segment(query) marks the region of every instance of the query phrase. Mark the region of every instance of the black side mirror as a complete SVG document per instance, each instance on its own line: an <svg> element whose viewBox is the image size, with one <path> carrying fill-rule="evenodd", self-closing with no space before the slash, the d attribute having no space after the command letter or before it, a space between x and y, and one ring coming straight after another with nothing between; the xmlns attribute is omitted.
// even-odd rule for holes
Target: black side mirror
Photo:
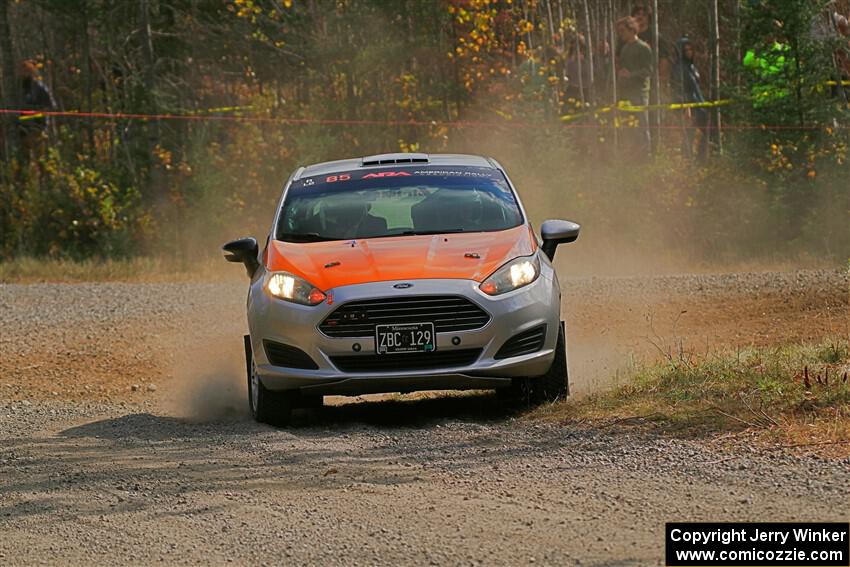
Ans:
<svg viewBox="0 0 850 567"><path fill-rule="evenodd" d="M561 220L547 220L542 225L541 230L541 234L543 241L541 249L551 261L553 259L558 245L575 241L579 237L580 225L571 221Z"/></svg>
<svg viewBox="0 0 850 567"><path fill-rule="evenodd" d="M259 267L258 254L258 243L252 236L231 241L225 244L222 248L226 260L230 262L239 262L245 265L249 278L252 278Z"/></svg>

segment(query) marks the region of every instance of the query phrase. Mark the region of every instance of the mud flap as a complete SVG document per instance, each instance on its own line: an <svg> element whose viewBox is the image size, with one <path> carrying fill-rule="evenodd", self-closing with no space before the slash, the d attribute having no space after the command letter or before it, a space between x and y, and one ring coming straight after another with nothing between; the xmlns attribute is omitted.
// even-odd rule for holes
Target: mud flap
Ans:
<svg viewBox="0 0 850 567"><path fill-rule="evenodd" d="M560 329L561 333L564 338L564 349L565 365L566 397L570 396L569 364L569 359L567 353L566 333L564 320L560 320Z"/></svg>
<svg viewBox="0 0 850 567"><path fill-rule="evenodd" d="M243 335L245 355L246 365L246 373L247 379L250 383L251 376L252 364L252 347L251 342L250 335Z"/></svg>

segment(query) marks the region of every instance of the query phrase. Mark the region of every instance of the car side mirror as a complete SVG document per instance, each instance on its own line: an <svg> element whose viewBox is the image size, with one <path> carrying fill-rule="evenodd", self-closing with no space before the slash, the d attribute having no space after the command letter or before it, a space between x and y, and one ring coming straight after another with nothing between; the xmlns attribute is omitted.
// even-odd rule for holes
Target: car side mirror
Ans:
<svg viewBox="0 0 850 567"><path fill-rule="evenodd" d="M571 221L561 220L547 220L541 225L542 246L542 250L551 261L553 259L558 245L575 241L579 237L580 225Z"/></svg>
<svg viewBox="0 0 850 567"><path fill-rule="evenodd" d="M239 262L245 265L249 278L253 277L259 267L258 254L258 243L252 236L231 241L225 244L222 248L226 260L230 262Z"/></svg>

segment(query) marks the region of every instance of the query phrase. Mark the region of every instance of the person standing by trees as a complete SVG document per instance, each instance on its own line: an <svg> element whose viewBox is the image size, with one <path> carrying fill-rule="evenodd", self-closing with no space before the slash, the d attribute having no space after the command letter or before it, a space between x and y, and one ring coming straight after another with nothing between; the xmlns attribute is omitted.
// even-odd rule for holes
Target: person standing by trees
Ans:
<svg viewBox="0 0 850 567"><path fill-rule="evenodd" d="M650 46L637 37L638 27L634 17L625 17L617 21L616 26L618 37L622 45L617 63L618 93L619 102L627 102L633 105L645 106L649 104L650 82L650 77L652 70L652 52ZM646 156L649 152L651 147L648 115L648 110L632 113L637 116L637 128L630 128L634 133L628 135L632 139L631 148L635 155Z"/></svg>
<svg viewBox="0 0 850 567"><path fill-rule="evenodd" d="M833 15L834 26L839 38L835 54L839 72L842 80L850 76L850 44L848 44L847 38L850 37L850 23L846 17L836 12Z"/></svg>
<svg viewBox="0 0 850 567"><path fill-rule="evenodd" d="M643 41L652 48L654 44L651 24L652 12L648 7L642 4L635 4L631 10L631 16L635 19L638 26L638 38ZM660 33L658 38L659 74L662 90L666 90L666 86L670 80L671 66L673 59L669 43Z"/></svg>
<svg viewBox="0 0 850 567"><path fill-rule="evenodd" d="M589 83L590 77L589 69L587 61L584 55L586 49L585 40L581 34L577 34L574 40L570 41L564 66L564 74L566 81L566 86L565 93L567 100L582 101L589 99L589 93L590 87ZM573 109L576 105L570 105Z"/></svg>
<svg viewBox="0 0 850 567"><path fill-rule="evenodd" d="M40 111L53 111L56 107L55 102L46 84L39 79L38 68L32 60L24 60L19 63L17 71L20 90L20 98L23 110ZM18 125L23 148L25 152L29 153L46 143L49 120L47 116L21 116L18 121Z"/></svg>
<svg viewBox="0 0 850 567"><path fill-rule="evenodd" d="M678 40L676 47L678 57L673 69L671 80L672 90L675 102L684 103L704 103L705 99L701 90L699 72L694 62L694 47L686 35ZM696 152L697 160L701 162L706 159L708 147L708 111L704 108L688 108L683 111L685 117L689 118L691 123L690 127L685 126L683 140L683 154L690 157L694 155L693 146L695 135L699 132L698 148Z"/></svg>

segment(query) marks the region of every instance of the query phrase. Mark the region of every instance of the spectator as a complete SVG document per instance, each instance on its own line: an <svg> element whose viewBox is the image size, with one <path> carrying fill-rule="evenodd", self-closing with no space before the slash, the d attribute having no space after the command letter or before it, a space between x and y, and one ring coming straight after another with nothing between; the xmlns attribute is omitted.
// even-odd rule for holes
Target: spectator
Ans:
<svg viewBox="0 0 850 567"><path fill-rule="evenodd" d="M704 103L705 99L701 90L699 72L694 62L694 48L688 37L684 36L678 40L676 47L678 57L673 69L671 80L672 89L675 102L684 103ZM696 155L698 161L704 161L707 156L707 150L709 114L707 108L690 108L683 111L684 116L689 119L691 126L684 128L683 147L683 153L687 156L693 156L693 145L695 136L699 131L699 140Z"/></svg>
<svg viewBox="0 0 850 567"><path fill-rule="evenodd" d="M587 43L584 36L580 34L576 38L571 39L565 66L565 76L567 81L566 96L577 101L581 100L583 95L585 101L590 104L594 104L606 99L610 92L611 52L609 43L603 39L598 41L593 47L593 77L592 86L596 100L591 100L590 62L586 56L587 50ZM575 48L578 42L579 49ZM583 91L579 88L581 84Z"/></svg>
<svg viewBox="0 0 850 567"><path fill-rule="evenodd" d="M833 21L839 37L838 47L835 53L837 65L839 69L840 78L843 80L850 77L850 48L846 39L850 34L850 24L845 16L835 12L833 15ZM841 88L841 84L836 87Z"/></svg>
<svg viewBox="0 0 850 567"><path fill-rule="evenodd" d="M588 99L589 83L589 67L584 52L586 48L584 37L579 34L568 44L567 57L565 62L564 73L566 81L566 86L565 93L568 100L571 99L576 102Z"/></svg>
<svg viewBox="0 0 850 567"><path fill-rule="evenodd" d="M631 16L636 20L638 27L638 37L653 49L654 45L651 22L652 18L652 12L649 8L642 4L637 4L632 7ZM669 84L671 69L671 63L675 54L672 51L669 44L660 33L658 37L659 75L662 90L666 90L666 85Z"/></svg>
<svg viewBox="0 0 850 567"><path fill-rule="evenodd" d="M845 37L850 36L850 23L848 23L848 19L844 16L836 12L833 16L834 17L835 25L837 30L840 35Z"/></svg>
<svg viewBox="0 0 850 567"><path fill-rule="evenodd" d="M39 79L38 68L32 60L23 60L18 65L17 71L21 95L22 109L36 111L50 111L56 108L54 100L47 86ZM42 144L46 139L49 122L48 116L32 117L23 116L19 118L18 123L24 147L30 150Z"/></svg>
<svg viewBox="0 0 850 567"><path fill-rule="evenodd" d="M843 80L850 78L850 56L848 56L848 49L842 48L837 50L835 54L836 56L837 64L840 75Z"/></svg>
<svg viewBox="0 0 850 567"><path fill-rule="evenodd" d="M616 28L618 39L623 43L617 64L618 92L619 103L627 101L633 105L649 105L650 78L652 67L652 53L650 47L637 36L637 24L634 18L626 17L617 21ZM629 113L636 117L638 123L632 134L632 151L637 155L646 155L650 148L650 134L648 124L648 111Z"/></svg>

